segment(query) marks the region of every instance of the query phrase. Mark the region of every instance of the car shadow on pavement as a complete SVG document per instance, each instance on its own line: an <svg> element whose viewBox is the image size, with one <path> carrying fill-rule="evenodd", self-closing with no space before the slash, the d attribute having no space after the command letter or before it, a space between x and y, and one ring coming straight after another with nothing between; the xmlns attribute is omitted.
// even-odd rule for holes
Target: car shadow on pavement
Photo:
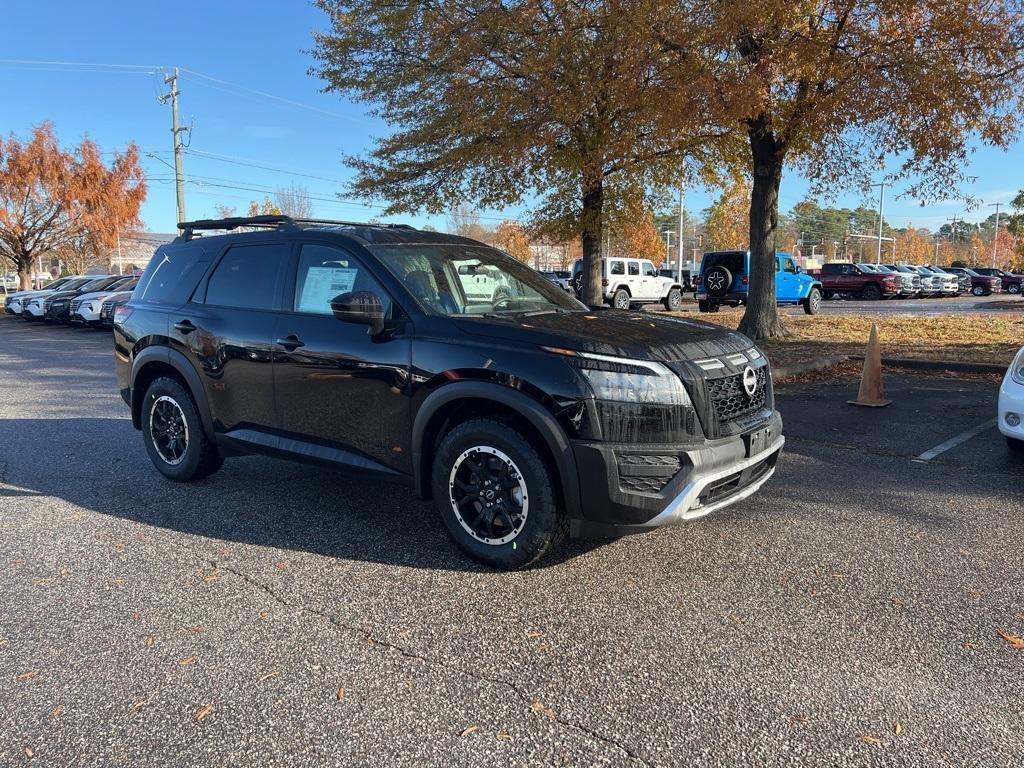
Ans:
<svg viewBox="0 0 1024 768"><path fill-rule="evenodd" d="M95 512L210 539L280 549L297 550L330 557L419 568L470 571L489 571L464 556L448 538L431 502L420 501L410 488L390 480L371 479L337 470L259 456L233 457L211 478L185 484L165 480L150 464L140 435L124 418L68 418L60 419L0 419L0 443L14 448L0 477L0 498L52 497ZM536 566L549 567L606 544L606 539L570 540Z"/></svg>

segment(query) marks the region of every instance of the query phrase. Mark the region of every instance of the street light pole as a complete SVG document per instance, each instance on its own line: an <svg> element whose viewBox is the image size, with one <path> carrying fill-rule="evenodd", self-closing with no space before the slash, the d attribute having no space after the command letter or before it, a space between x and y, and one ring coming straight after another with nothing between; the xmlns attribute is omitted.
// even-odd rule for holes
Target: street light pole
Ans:
<svg viewBox="0 0 1024 768"><path fill-rule="evenodd" d="M880 190L878 212L878 235L876 257L876 265L881 263L882 242L883 222L883 207L885 182L880 183L872 186L878 186Z"/></svg>
<svg viewBox="0 0 1024 768"><path fill-rule="evenodd" d="M993 240L992 259L992 267L993 269L997 267L997 251L999 228L1000 208L1002 203L998 203L990 204L990 207L995 207L996 211L995 227Z"/></svg>
<svg viewBox="0 0 1024 768"><path fill-rule="evenodd" d="M681 279L684 241L684 213L685 187L681 184L679 194L678 248L678 254L676 274L676 281L681 284L682 278Z"/></svg>

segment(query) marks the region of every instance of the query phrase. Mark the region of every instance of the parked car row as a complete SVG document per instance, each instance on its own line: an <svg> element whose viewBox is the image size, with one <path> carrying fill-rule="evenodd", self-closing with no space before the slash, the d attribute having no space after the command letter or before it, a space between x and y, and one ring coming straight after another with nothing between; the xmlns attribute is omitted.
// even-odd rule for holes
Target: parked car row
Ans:
<svg viewBox="0 0 1024 768"><path fill-rule="evenodd" d="M41 290L17 292L9 295L5 301L5 314L22 317L26 321L112 328L115 308L129 300L139 277L131 275L80 275L60 278Z"/></svg>
<svg viewBox="0 0 1024 768"><path fill-rule="evenodd" d="M1001 292L1006 286L1014 286L1012 293L1019 293L1023 275L1013 275L997 270L903 264L833 263L823 265L821 269L808 271L821 280L824 298L842 297L862 299L952 297L969 294L981 297Z"/></svg>

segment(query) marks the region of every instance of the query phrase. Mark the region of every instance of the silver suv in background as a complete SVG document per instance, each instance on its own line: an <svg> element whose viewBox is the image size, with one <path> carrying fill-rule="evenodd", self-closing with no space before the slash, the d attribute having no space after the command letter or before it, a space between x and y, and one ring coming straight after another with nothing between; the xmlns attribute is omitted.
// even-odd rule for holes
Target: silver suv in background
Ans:
<svg viewBox="0 0 1024 768"><path fill-rule="evenodd" d="M880 264L858 263L857 266L866 271L884 274L894 274L901 280L901 287L900 298L912 298L918 296L921 291L921 276L912 272L903 272L895 270L885 265Z"/></svg>
<svg viewBox="0 0 1024 768"><path fill-rule="evenodd" d="M616 257L601 259L602 294L605 302L617 309L632 309L650 303L662 303L668 311L678 310L682 305L683 286L672 278L660 276L652 261L644 259ZM583 284L582 259L578 259L574 264L570 283L577 297L581 297Z"/></svg>

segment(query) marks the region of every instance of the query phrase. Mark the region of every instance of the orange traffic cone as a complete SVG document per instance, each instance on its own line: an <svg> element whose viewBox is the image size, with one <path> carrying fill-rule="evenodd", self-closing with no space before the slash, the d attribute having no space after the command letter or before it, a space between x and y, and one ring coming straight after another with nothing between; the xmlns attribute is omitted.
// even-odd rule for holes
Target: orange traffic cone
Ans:
<svg viewBox="0 0 1024 768"><path fill-rule="evenodd" d="M877 323L872 323L870 334L865 356L863 371L858 394L856 400L851 400L847 402L852 405L871 407L883 407L891 404L891 400L885 399L882 376L880 348L877 335Z"/></svg>

